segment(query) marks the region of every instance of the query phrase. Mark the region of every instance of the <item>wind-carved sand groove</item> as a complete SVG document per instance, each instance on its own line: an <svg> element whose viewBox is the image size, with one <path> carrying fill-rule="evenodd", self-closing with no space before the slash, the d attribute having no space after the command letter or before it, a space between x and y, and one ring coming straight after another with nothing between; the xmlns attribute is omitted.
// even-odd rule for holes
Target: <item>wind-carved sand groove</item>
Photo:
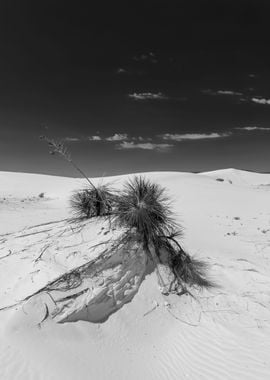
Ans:
<svg viewBox="0 0 270 380"><path fill-rule="evenodd" d="M21 295L21 300L26 299L24 306L29 309L28 314L30 314L31 305L40 309L43 314L41 322L50 316L58 322L82 320L87 320L93 322L100 322L105 320L110 314L119 309L122 305L131 300L138 289L146 271L146 255L138 244L134 242L124 246L114 247L118 240L120 231L116 232L102 228L100 223L86 222L70 222L68 225L66 221L55 223L48 229L48 224L32 227L10 236L6 245L13 248L6 254L2 254L0 258L0 265L12 266L16 255L16 260L23 260L23 264L18 269L21 273L16 273L20 281L14 286L14 305L18 300L18 290L24 285L25 290ZM12 292L7 285L6 289L1 289L3 298L7 293L10 301ZM99 241L94 240L101 230L104 240L99 237ZM43 300L48 299L49 294L50 300L49 305ZM12 306L11 302L3 307ZM46 280L42 278L46 271ZM24 251L19 250L23 245Z"/></svg>
<svg viewBox="0 0 270 380"><path fill-rule="evenodd" d="M112 256L108 260L98 259L89 269L85 269L80 276L81 284L77 287L68 291L54 290L50 293L57 305L56 309L52 312L52 316L57 321L65 322L70 321L84 320L94 322L103 322L114 312L119 309L126 303L131 300L136 293L144 276L146 267L146 257L139 247L128 249L121 249Z"/></svg>

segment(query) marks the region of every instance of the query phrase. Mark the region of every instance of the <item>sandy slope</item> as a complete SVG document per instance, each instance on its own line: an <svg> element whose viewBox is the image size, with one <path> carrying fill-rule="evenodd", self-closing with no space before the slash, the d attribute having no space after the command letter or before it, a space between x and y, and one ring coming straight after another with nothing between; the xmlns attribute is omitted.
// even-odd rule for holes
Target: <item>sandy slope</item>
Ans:
<svg viewBox="0 0 270 380"><path fill-rule="evenodd" d="M95 266L91 266L76 292L92 288L75 299L70 298L63 300L64 295L73 295L75 291L63 292L54 290L35 297L22 305L0 312L0 379L107 379L206 379L270 379L270 245L270 176L229 169L201 174L175 173L147 173L148 177L166 186L173 200L173 207L185 228L184 247L191 253L206 260L211 266L211 275L220 286L210 292L194 293L195 299L188 296L161 296L154 273L141 277L145 265L143 257L134 252L118 252L113 262L109 254L98 263L102 250L96 245L114 238L115 231L108 232L106 225L92 223L84 225L80 231L60 220L69 216L68 199L71 192L82 185L82 180L29 174L0 173L0 204L1 210L0 235L0 308L14 303L31 294L62 274L91 260ZM83 320L89 315L98 319L109 311L112 315L104 321L95 323ZM119 187L126 176L109 178L115 187ZM59 321L71 314L73 323L56 323L57 317ZM46 313L46 304L51 316L40 324ZM55 317L55 302L61 312ZM84 307L85 303L92 305L87 312ZM43 198L38 197L41 192L45 193Z"/></svg>

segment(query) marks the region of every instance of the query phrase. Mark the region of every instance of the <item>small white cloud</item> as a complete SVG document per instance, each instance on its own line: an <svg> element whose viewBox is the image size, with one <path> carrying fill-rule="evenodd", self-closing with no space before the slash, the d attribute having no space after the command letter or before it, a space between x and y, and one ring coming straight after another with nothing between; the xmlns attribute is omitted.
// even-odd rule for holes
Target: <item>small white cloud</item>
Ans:
<svg viewBox="0 0 270 380"><path fill-rule="evenodd" d="M153 150L157 150L161 152L165 152L170 150L173 146L172 144L158 144L147 142L149 143L135 143L132 141L125 141L115 147L117 148L115 149L121 150L128 149L126 150L134 149Z"/></svg>
<svg viewBox="0 0 270 380"><path fill-rule="evenodd" d="M172 134L168 133L160 135L158 136L160 137L164 140L179 141L193 140L210 139L215 139L230 136L231 133L227 132L228 133L199 133L177 134Z"/></svg>
<svg viewBox="0 0 270 380"><path fill-rule="evenodd" d="M150 137L134 136L133 137L129 137L129 140L132 141L147 142L154 140Z"/></svg>
<svg viewBox="0 0 270 380"><path fill-rule="evenodd" d="M106 137L101 138L99 135L95 135L88 137L88 140L91 141L116 142L125 141L129 139L131 141L138 142L136 141L143 142L147 142L152 141L152 138L148 137L136 136L131 137L126 133L115 133L114 135Z"/></svg>
<svg viewBox="0 0 270 380"><path fill-rule="evenodd" d="M96 135L88 137L89 140L92 141L101 141L101 137L99 135Z"/></svg>
<svg viewBox="0 0 270 380"><path fill-rule="evenodd" d="M130 94L127 96L132 99L137 101L150 100L168 100L169 98L161 92L156 93L148 92L138 93L134 92L136 93Z"/></svg>
<svg viewBox="0 0 270 380"><path fill-rule="evenodd" d="M80 139L75 137L65 137L64 140L68 142L76 142L80 141Z"/></svg>
<svg viewBox="0 0 270 380"><path fill-rule="evenodd" d="M127 70L123 68L118 68L117 70L117 74L120 74L127 73Z"/></svg>
<svg viewBox="0 0 270 380"><path fill-rule="evenodd" d="M241 96L244 95L240 92L233 91L229 90L218 90L217 93L219 95L224 95L237 96Z"/></svg>
<svg viewBox="0 0 270 380"><path fill-rule="evenodd" d="M248 126L244 127L239 127L235 129L241 130L252 131L257 130L270 131L270 128L265 127L253 126Z"/></svg>
<svg viewBox="0 0 270 380"><path fill-rule="evenodd" d="M105 139L105 140L110 141L120 141L127 140L128 136L126 133L122 134L115 133L113 136L110 136Z"/></svg>
<svg viewBox="0 0 270 380"><path fill-rule="evenodd" d="M270 99L260 98L253 97L251 100L253 102L258 103L256 104L270 105Z"/></svg>
<svg viewBox="0 0 270 380"><path fill-rule="evenodd" d="M217 90L205 89L200 91L203 92L201 93L208 95L216 96L220 95L231 96L243 96L243 93L231 90Z"/></svg>
<svg viewBox="0 0 270 380"><path fill-rule="evenodd" d="M134 138L142 142L150 141L154 140L150 137L145 137L139 136L136 138Z"/></svg>

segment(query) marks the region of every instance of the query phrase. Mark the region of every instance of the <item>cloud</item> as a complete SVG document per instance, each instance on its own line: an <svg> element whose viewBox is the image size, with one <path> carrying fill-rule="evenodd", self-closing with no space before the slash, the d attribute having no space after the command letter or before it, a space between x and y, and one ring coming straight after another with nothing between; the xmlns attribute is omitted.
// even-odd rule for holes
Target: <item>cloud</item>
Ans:
<svg viewBox="0 0 270 380"><path fill-rule="evenodd" d="M265 127L253 126L248 126L244 127L240 127L234 128L240 130L252 131L257 130L270 131L270 128Z"/></svg>
<svg viewBox="0 0 270 380"><path fill-rule="evenodd" d="M153 100L167 100L170 98L161 92L155 93L150 92L136 93L136 92L132 94L128 94L128 97L136 101Z"/></svg>
<svg viewBox="0 0 270 380"><path fill-rule="evenodd" d="M76 142L80 141L80 139L75 137L66 137L65 136L64 141L71 142Z"/></svg>
<svg viewBox="0 0 270 380"><path fill-rule="evenodd" d="M120 141L127 140L128 136L126 133L120 134L116 133L112 136L110 136L104 139L107 141Z"/></svg>
<svg viewBox="0 0 270 380"><path fill-rule="evenodd" d="M125 141L120 144L116 146L116 149L121 150L139 149L148 150L156 150L162 152L166 152L170 150L173 146L172 144L162 143L164 144L149 143L151 142L143 143L135 143L132 141Z"/></svg>
<svg viewBox="0 0 270 380"><path fill-rule="evenodd" d="M166 133L158 136L160 137L164 140L178 141L178 142L190 140L215 139L220 138L231 136L230 135L232 134L230 132L222 133L216 133L212 132L214 133L199 133L178 134L174 134Z"/></svg>
<svg viewBox="0 0 270 380"><path fill-rule="evenodd" d="M137 136L139 137L134 137L131 139L136 140L143 142L148 141L152 141L152 138L151 137L147 137Z"/></svg>
<svg viewBox="0 0 270 380"><path fill-rule="evenodd" d="M118 68L117 70L117 74L122 74L127 73L127 70L123 68Z"/></svg>
<svg viewBox="0 0 270 380"><path fill-rule="evenodd" d="M257 104L270 105L270 99L260 98L253 97L252 99L251 97L251 101L257 103Z"/></svg>
<svg viewBox="0 0 270 380"><path fill-rule="evenodd" d="M217 96L221 95L230 96L243 96L243 93L231 90L219 90L205 89L200 91L203 92L201 93L208 95Z"/></svg>
<svg viewBox="0 0 270 380"><path fill-rule="evenodd" d="M88 140L91 141L113 142L116 142L125 141L129 139L131 141L147 142L152 141L152 138L148 137L137 136L135 137L131 137L126 133L116 133L112 135L105 137L100 137L99 135L95 135L88 137Z"/></svg>
<svg viewBox="0 0 270 380"><path fill-rule="evenodd" d="M139 55L135 55L133 58L133 60L137 61L146 62L150 62L155 64L159 62L158 61L156 57L155 53L151 52L147 53L144 53Z"/></svg>
<svg viewBox="0 0 270 380"><path fill-rule="evenodd" d="M100 136L98 135L94 135L87 138L91 141L101 141L102 140Z"/></svg>
<svg viewBox="0 0 270 380"><path fill-rule="evenodd" d="M245 102L252 102L257 104L266 105L270 105L270 99L268 99L258 96L260 97L251 97L250 95L246 95L241 92L234 91L230 90L217 90L205 89L200 91L206 95L218 96L220 95L236 97L238 101ZM249 88L249 91L254 91L254 88Z"/></svg>
<svg viewBox="0 0 270 380"><path fill-rule="evenodd" d="M243 94L244 93L228 90L218 90L217 93L219 95L223 95L238 96L242 96Z"/></svg>

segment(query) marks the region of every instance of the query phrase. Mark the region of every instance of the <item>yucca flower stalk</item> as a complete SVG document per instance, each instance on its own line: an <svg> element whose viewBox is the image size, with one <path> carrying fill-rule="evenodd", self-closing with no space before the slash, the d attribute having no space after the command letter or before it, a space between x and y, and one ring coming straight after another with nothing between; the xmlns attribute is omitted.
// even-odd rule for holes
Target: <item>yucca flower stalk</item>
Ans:
<svg viewBox="0 0 270 380"><path fill-rule="evenodd" d="M103 185L99 186L95 186L93 183L73 160L70 153L65 145L63 141L56 141L45 136L40 136L40 139L48 143L49 151L50 154L59 156L65 160L88 182L89 188L84 189L76 192L71 198L71 206L75 214L79 219L84 218L88 218L96 216L102 216L108 214L111 209L111 203L113 196L112 191L109 190L108 186Z"/></svg>
<svg viewBox="0 0 270 380"><path fill-rule="evenodd" d="M46 136L40 136L40 140L47 142L49 149L49 153L52 155L57 155L64 159L78 171L82 177L86 178L85 179L88 183L93 189L97 190L94 184L93 183L79 167L74 161L72 158L70 153L65 145L63 141L56 141L52 139L50 139Z"/></svg>

